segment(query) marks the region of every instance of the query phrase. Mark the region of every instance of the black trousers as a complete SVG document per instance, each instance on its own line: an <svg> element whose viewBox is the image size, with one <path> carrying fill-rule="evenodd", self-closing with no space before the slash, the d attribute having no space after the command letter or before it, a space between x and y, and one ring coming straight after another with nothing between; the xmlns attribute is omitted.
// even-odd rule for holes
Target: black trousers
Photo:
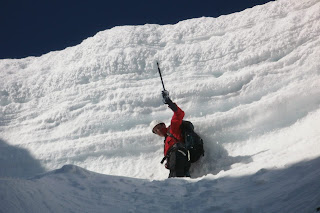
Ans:
<svg viewBox="0 0 320 213"><path fill-rule="evenodd" d="M186 149L184 148L176 148L171 151L170 154L169 158L167 162L169 170L170 170L169 177L169 178L174 177L190 177L190 175L189 171L191 163L188 160L188 153Z"/></svg>

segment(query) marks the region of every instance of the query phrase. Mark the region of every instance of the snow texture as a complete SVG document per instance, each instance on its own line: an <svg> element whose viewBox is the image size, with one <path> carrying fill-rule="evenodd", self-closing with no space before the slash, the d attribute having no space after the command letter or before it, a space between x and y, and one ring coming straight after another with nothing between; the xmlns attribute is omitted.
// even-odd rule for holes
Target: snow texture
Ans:
<svg viewBox="0 0 320 213"><path fill-rule="evenodd" d="M0 213L33 212L295 212L315 212L320 205L320 130L320 0L278 0L237 13L215 18L204 17L182 21L174 25L121 26L100 32L76 46L37 57L0 60ZM149 125L152 120L162 120L169 124L173 112L162 103L161 96L162 87L155 61L159 61L166 89L170 92L170 96L186 113L185 119L193 122L195 129L205 141L205 156L191 167L191 178L167 179L168 171L160 163L163 156L163 140L151 132Z"/></svg>

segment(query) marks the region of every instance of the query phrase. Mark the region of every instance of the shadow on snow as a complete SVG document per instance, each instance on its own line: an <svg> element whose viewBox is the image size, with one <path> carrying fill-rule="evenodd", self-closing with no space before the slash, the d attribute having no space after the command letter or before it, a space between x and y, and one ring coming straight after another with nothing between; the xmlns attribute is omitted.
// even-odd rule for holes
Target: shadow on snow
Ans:
<svg viewBox="0 0 320 213"><path fill-rule="evenodd" d="M33 158L29 152L25 149L15 146L8 145L4 140L0 139L0 177L11 177L22 178L31 177L37 174L45 172L45 169L41 166L40 162Z"/></svg>

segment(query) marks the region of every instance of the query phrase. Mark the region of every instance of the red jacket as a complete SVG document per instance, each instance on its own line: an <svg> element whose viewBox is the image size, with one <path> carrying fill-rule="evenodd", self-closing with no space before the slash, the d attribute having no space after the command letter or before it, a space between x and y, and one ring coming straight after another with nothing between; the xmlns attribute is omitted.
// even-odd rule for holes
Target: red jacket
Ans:
<svg viewBox="0 0 320 213"><path fill-rule="evenodd" d="M168 132L172 134L175 138L169 136L169 135L165 138L164 147L164 156L166 156L168 151L172 146L180 141L183 141L181 133L180 126L184 117L185 113L178 107L176 108L179 108L175 111L173 117L172 115L171 124L169 128L168 127ZM178 141L176 140L177 138L178 140Z"/></svg>

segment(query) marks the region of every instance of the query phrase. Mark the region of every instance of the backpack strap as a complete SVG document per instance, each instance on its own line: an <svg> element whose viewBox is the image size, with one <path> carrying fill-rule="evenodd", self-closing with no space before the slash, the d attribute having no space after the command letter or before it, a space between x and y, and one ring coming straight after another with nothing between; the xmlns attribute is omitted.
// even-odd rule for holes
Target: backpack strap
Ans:
<svg viewBox="0 0 320 213"><path fill-rule="evenodd" d="M168 150L168 154L165 156L163 158L160 163L163 164L164 161L170 157L170 152L174 150L175 149L177 149L177 151L181 152L183 155L188 157L188 161L190 161L190 153L188 149L186 149L186 153L181 150L181 146L177 145L179 144L183 144L184 143L180 141L175 137L174 136L174 135L169 132L168 134L167 132L167 136L168 136L176 140L179 143L174 144L173 147L172 147ZM183 147L185 148L184 144ZM165 140L164 141L165 143Z"/></svg>
<svg viewBox="0 0 320 213"><path fill-rule="evenodd" d="M176 136L175 138L173 134L169 133L167 133L168 136L173 138L178 142L182 142L180 141L176 138Z"/></svg>
<svg viewBox="0 0 320 213"><path fill-rule="evenodd" d="M182 152L184 151L178 150L179 151L185 156L187 155L188 157L188 161L190 161L190 153L188 149L186 149L187 153ZM168 137L169 136L173 138L180 143L183 143L181 142L177 139L177 138L172 135L174 134L168 133ZM185 146L184 144L184 148L187 148Z"/></svg>
<svg viewBox="0 0 320 213"><path fill-rule="evenodd" d="M190 154L189 150L185 148L184 144L180 142L179 142L175 144L168 150L167 154L168 153L161 161L160 163L163 164L163 163L167 158L168 160L170 156L172 151L177 151L181 153L182 154L187 157L188 161L190 161ZM175 138L178 141L174 136L171 137Z"/></svg>

